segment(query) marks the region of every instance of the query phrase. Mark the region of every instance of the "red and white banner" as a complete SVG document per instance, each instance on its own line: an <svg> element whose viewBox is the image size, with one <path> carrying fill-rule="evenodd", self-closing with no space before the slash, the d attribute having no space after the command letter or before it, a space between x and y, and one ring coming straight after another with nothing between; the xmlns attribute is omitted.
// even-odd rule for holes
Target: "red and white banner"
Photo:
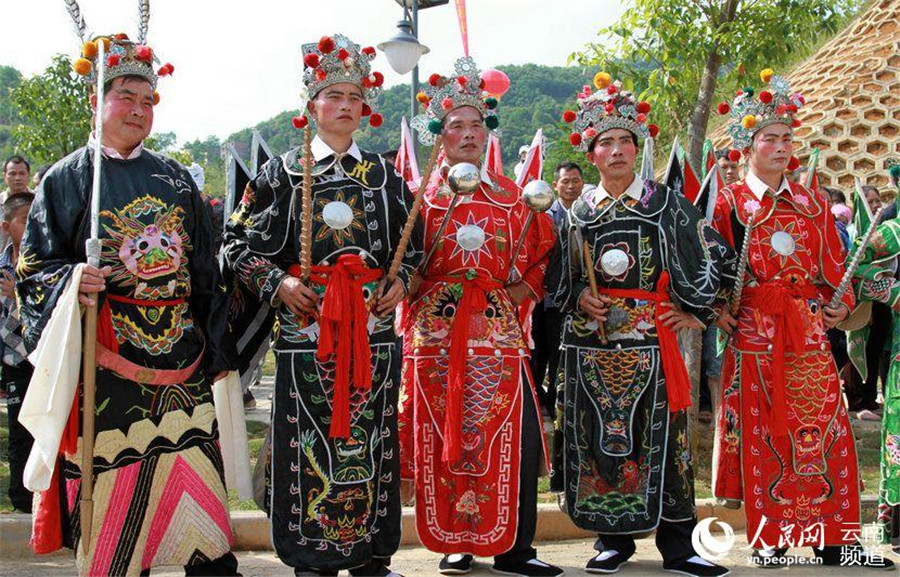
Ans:
<svg viewBox="0 0 900 577"><path fill-rule="evenodd" d="M395 166L402 177L410 186L415 185L417 186L421 178L417 161L414 143L411 131L405 116L401 120L401 137L399 146L396 157Z"/></svg>
<svg viewBox="0 0 900 577"><path fill-rule="evenodd" d="M502 174L503 168L503 164L501 152L500 141L496 134L490 133L488 140L485 155L485 169L495 174Z"/></svg>
<svg viewBox="0 0 900 577"><path fill-rule="evenodd" d="M542 130L540 127L536 133L529 148L523 163L522 169L516 179L516 185L523 186L533 180L538 180L542 178L543 164L543 152L542 147L543 137Z"/></svg>
<svg viewBox="0 0 900 577"><path fill-rule="evenodd" d="M467 24L466 5L465 0L455 0L455 2L459 24L463 47L464 56L469 56L468 35Z"/></svg>

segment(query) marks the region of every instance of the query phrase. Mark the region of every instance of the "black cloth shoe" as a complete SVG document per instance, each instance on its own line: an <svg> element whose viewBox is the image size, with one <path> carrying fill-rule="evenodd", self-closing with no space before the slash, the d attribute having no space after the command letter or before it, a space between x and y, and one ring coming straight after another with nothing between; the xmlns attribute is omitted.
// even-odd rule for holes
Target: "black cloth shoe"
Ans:
<svg viewBox="0 0 900 577"><path fill-rule="evenodd" d="M561 568L545 563L535 558L524 562L505 564L493 564L491 571L496 574L526 577L557 577L561 576L565 573Z"/></svg>
<svg viewBox="0 0 900 577"><path fill-rule="evenodd" d="M628 560L634 554L634 550L622 552L614 549L608 549L599 553L587 562L585 569L586 572L600 574L617 572Z"/></svg>
<svg viewBox="0 0 900 577"><path fill-rule="evenodd" d="M451 554L443 557L439 565L439 572L444 575L462 575L470 573L473 556L466 554Z"/></svg>
<svg viewBox="0 0 900 577"><path fill-rule="evenodd" d="M894 568L894 562L879 555L872 555L867 552L860 543L842 546L827 546L822 549L814 548L815 555L822 560L822 564L826 566L839 566L848 568L848 569L856 567L880 570L890 570Z"/></svg>
<svg viewBox="0 0 900 577"><path fill-rule="evenodd" d="M751 558L752 563L757 567L767 569L779 568L784 566L781 561L787 552L787 549L754 549Z"/></svg>
<svg viewBox="0 0 900 577"><path fill-rule="evenodd" d="M696 555L668 566L664 566L664 571L695 577L722 577L729 574L730 570L722 566L707 561Z"/></svg>

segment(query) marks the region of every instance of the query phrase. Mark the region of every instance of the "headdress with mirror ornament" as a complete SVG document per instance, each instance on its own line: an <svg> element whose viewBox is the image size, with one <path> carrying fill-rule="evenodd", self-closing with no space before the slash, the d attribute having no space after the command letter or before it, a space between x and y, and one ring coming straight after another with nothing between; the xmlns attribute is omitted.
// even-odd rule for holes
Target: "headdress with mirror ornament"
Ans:
<svg viewBox="0 0 900 577"><path fill-rule="evenodd" d="M484 82L481 77L481 73L472 57L467 56L456 61L453 76L449 77L436 74L431 75L426 86L417 95L417 101L424 107L424 112L413 119L410 126L417 131L420 142L426 145L433 144L437 135L442 131L444 118L453 110L467 106L475 108L481 115L487 129L499 136L499 118L497 114L498 100L484 91Z"/></svg>
<svg viewBox="0 0 900 577"><path fill-rule="evenodd" d="M611 129L618 128L628 130L639 140L655 137L658 132L658 126L647 123L651 107L647 101L638 101L635 95L624 88L621 80L613 80L607 72L598 72L593 79L594 88L585 85L577 96L578 111L564 110L562 120L573 125L569 138L570 143L576 150L587 152L597 136Z"/></svg>
<svg viewBox="0 0 900 577"><path fill-rule="evenodd" d="M73 64L74 71L81 76L92 86L96 86L100 66L104 66L104 78L107 83L117 78L127 76L137 76L147 80L154 91L154 104L158 103L159 96L156 90L158 77L171 75L174 71L174 67L171 63L161 64L154 51L147 43L147 35L150 13L149 0L138 0L139 26L137 38L133 41L124 33L90 36L82 12L76 0L64 0L68 12L73 21L76 33L82 42L80 57ZM99 50L97 45L102 42L104 46L104 62L99 62Z"/></svg>
<svg viewBox="0 0 900 577"><path fill-rule="evenodd" d="M791 91L788 81L783 77L775 74L772 69L765 69L760 74L761 81L768 84L767 89L760 90L758 96L752 86L738 91L731 104L723 102L718 105L718 113L723 116L728 115L730 119L727 130L733 141L733 148L729 154L732 161L739 161L742 151L750 147L756 133L765 127L775 124L784 124L792 129L799 126L800 122L796 117L800 108L805 104L805 98L800 94Z"/></svg>
<svg viewBox="0 0 900 577"><path fill-rule="evenodd" d="M324 36L316 43L304 44L302 48L303 58L303 81L300 94L300 103L301 115L294 117L291 122L298 129L304 128L309 123L305 113L307 103L322 90L330 86L341 83L349 83L357 86L361 89L364 102L362 115L369 118L369 126L379 127L383 120L381 115L373 112L373 108L376 104L381 93L384 77L382 73L371 70L371 62L376 56L376 48L369 46L362 48L341 33L330 36Z"/></svg>

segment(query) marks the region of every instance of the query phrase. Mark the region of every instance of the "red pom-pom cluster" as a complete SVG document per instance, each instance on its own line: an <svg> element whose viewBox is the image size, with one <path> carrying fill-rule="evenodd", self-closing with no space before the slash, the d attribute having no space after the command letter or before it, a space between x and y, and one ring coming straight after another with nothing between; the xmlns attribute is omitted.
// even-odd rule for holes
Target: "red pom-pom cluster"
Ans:
<svg viewBox="0 0 900 577"><path fill-rule="evenodd" d="M584 132L584 136L590 139L596 136L597 134L596 130L592 127L587 129Z"/></svg>
<svg viewBox="0 0 900 577"><path fill-rule="evenodd" d="M373 86L378 87L382 86L384 82L384 75L380 72L376 71L372 73L373 81L372 79Z"/></svg>
<svg viewBox="0 0 900 577"><path fill-rule="evenodd" d="M618 91L617 86L616 88L615 84L610 84L607 88L607 93L611 95L616 94Z"/></svg>
<svg viewBox="0 0 900 577"><path fill-rule="evenodd" d="M582 141L582 135L577 132L572 132L569 137L569 141L571 145L576 147L580 145Z"/></svg>
<svg viewBox="0 0 900 577"><path fill-rule="evenodd" d="M311 68L315 68L319 66L320 60L318 54L314 53L309 53L304 56L304 63L306 67Z"/></svg>
<svg viewBox="0 0 900 577"><path fill-rule="evenodd" d="M118 54L110 54L107 58L107 67L114 67L120 65L121 56Z"/></svg>
<svg viewBox="0 0 900 577"><path fill-rule="evenodd" d="M658 135L659 131L659 127L655 124L649 124L648 126L648 130L651 138L655 138Z"/></svg>
<svg viewBox="0 0 900 577"><path fill-rule="evenodd" d="M451 110L453 106L453 102L452 98L448 97L447 97L442 100L441 105L443 109L447 111Z"/></svg>
<svg viewBox="0 0 900 577"><path fill-rule="evenodd" d="M317 46L319 51L324 54L330 53L335 49L335 43L332 37L327 36L323 36L319 41Z"/></svg>
<svg viewBox="0 0 900 577"><path fill-rule="evenodd" d="M639 124L643 124L646 122L647 118L646 114L640 113L636 116L636 120Z"/></svg>
<svg viewBox="0 0 900 577"><path fill-rule="evenodd" d="M467 85L468 79L464 76L458 76L457 79L458 84L463 88Z"/></svg>
<svg viewBox="0 0 900 577"><path fill-rule="evenodd" d="M161 66L157 72L158 76L168 76L174 73L174 67L171 63L167 63Z"/></svg>
<svg viewBox="0 0 900 577"><path fill-rule="evenodd" d="M315 73L317 81L323 81L327 78L327 74L324 70L320 69L316 69Z"/></svg>
<svg viewBox="0 0 900 577"><path fill-rule="evenodd" d="M297 129L301 129L305 128L308 124L308 118L304 115L299 116L292 117L292 125Z"/></svg>
<svg viewBox="0 0 900 577"><path fill-rule="evenodd" d="M731 149L728 154L728 158L733 162L737 162L740 161L741 157L742 156L740 151L736 149Z"/></svg>
<svg viewBox="0 0 900 577"><path fill-rule="evenodd" d="M369 119L369 125L375 128L379 127L383 122L383 117L377 113L373 113Z"/></svg>
<svg viewBox="0 0 900 577"><path fill-rule="evenodd" d="M361 52L366 55L371 57L375 55L376 51L374 47L368 46L363 48L362 48Z"/></svg>
<svg viewBox="0 0 900 577"><path fill-rule="evenodd" d="M577 116L575 111L569 110L565 110L563 113L562 118L564 122L569 123L574 122Z"/></svg>
<svg viewBox="0 0 900 577"><path fill-rule="evenodd" d="M787 169L792 171L798 169L800 166L800 162L796 157L792 156L789 161L787 165Z"/></svg>
<svg viewBox="0 0 900 577"><path fill-rule="evenodd" d="M649 103L645 101L640 101L637 105L636 109L638 113L646 114L651 111L651 107Z"/></svg>
<svg viewBox="0 0 900 577"><path fill-rule="evenodd" d="M438 74L437 73L433 73L429 78L429 84L433 87L437 87L443 78Z"/></svg>
<svg viewBox="0 0 900 577"><path fill-rule="evenodd" d="M792 121L792 128L796 128L800 126L801 126L801 121L798 119L794 118Z"/></svg>
<svg viewBox="0 0 900 577"><path fill-rule="evenodd" d="M364 117L370 116L372 114L372 110L370 106L368 104L364 103L363 102L361 115Z"/></svg>
<svg viewBox="0 0 900 577"><path fill-rule="evenodd" d="M773 96L771 92L763 90L759 95L759 99L762 103L767 104L771 103L773 99Z"/></svg>
<svg viewBox="0 0 900 577"><path fill-rule="evenodd" d="M718 104L717 110L720 115L728 115L731 109L730 105L726 102L722 102Z"/></svg>
<svg viewBox="0 0 900 577"><path fill-rule="evenodd" d="M342 48L338 50L337 56L339 60L344 61L349 57L349 53L346 49Z"/></svg>
<svg viewBox="0 0 900 577"><path fill-rule="evenodd" d="M148 46L144 45L140 45L135 48L135 59L148 63L151 63L153 58L153 53L152 49Z"/></svg>

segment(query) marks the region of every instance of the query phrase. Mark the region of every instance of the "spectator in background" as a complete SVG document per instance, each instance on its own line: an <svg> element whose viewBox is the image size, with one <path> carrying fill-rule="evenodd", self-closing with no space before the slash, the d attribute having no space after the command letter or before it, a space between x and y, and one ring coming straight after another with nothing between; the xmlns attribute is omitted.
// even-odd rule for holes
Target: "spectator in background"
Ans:
<svg viewBox="0 0 900 577"><path fill-rule="evenodd" d="M0 202L4 202L10 195L30 192L29 188L30 174L30 164L21 156L17 155L13 155L4 162L4 180L7 187L6 191L0 193Z"/></svg>
<svg viewBox="0 0 900 577"><path fill-rule="evenodd" d="M846 196L843 191L835 188L827 187L823 187L823 188L827 194L828 201L831 206L838 205L842 205L847 206L847 200Z"/></svg>
<svg viewBox="0 0 900 577"><path fill-rule="evenodd" d="M806 181L809 170L807 166L802 166L792 171L785 171L785 175L791 182L799 184L806 186Z"/></svg>
<svg viewBox="0 0 900 577"><path fill-rule="evenodd" d="M542 302L537 303L532 314L532 336L535 347L532 351L530 366L543 412L554 419L556 405L557 373L560 352L559 348L562 330L563 315L555 304L551 295L547 295ZM557 194L557 198L547 212L551 217L557 230L564 229L567 212L574 202L582 193L584 185L582 168L574 162L563 162L558 165L554 173L553 187ZM542 388L546 380L546 387Z"/></svg>
<svg viewBox="0 0 900 577"><path fill-rule="evenodd" d="M36 170L33 176L32 181L32 190L36 190L40 184L43 177L46 173L52 166L52 164L43 164Z"/></svg>
<svg viewBox="0 0 900 577"><path fill-rule="evenodd" d="M2 230L11 241L0 255L0 360L0 388L7 398L8 423L8 449L10 478L8 496L15 509L30 514L32 510L32 494L24 487L23 476L25 465L31 451L33 439L27 430L19 423L18 416L33 370L32 366L26 359L27 354L22 336L21 321L15 294L15 269L28 212L34 197L30 192L11 194L2 205Z"/></svg>
<svg viewBox="0 0 900 577"><path fill-rule="evenodd" d="M526 158L529 147L528 145L522 145L519 149L519 161L514 167L514 174L516 180L519 176L524 166L524 162Z"/></svg>
<svg viewBox="0 0 900 577"><path fill-rule="evenodd" d="M845 251L849 251L851 242L847 227L852 220L852 212L850 208L844 204L837 203L831 205L831 211L835 218L836 224L842 245Z"/></svg>
<svg viewBox="0 0 900 577"><path fill-rule="evenodd" d="M739 161L732 160L730 156L731 149L726 148L716 150L715 155L719 170L726 185L732 184L736 182L741 178Z"/></svg>

